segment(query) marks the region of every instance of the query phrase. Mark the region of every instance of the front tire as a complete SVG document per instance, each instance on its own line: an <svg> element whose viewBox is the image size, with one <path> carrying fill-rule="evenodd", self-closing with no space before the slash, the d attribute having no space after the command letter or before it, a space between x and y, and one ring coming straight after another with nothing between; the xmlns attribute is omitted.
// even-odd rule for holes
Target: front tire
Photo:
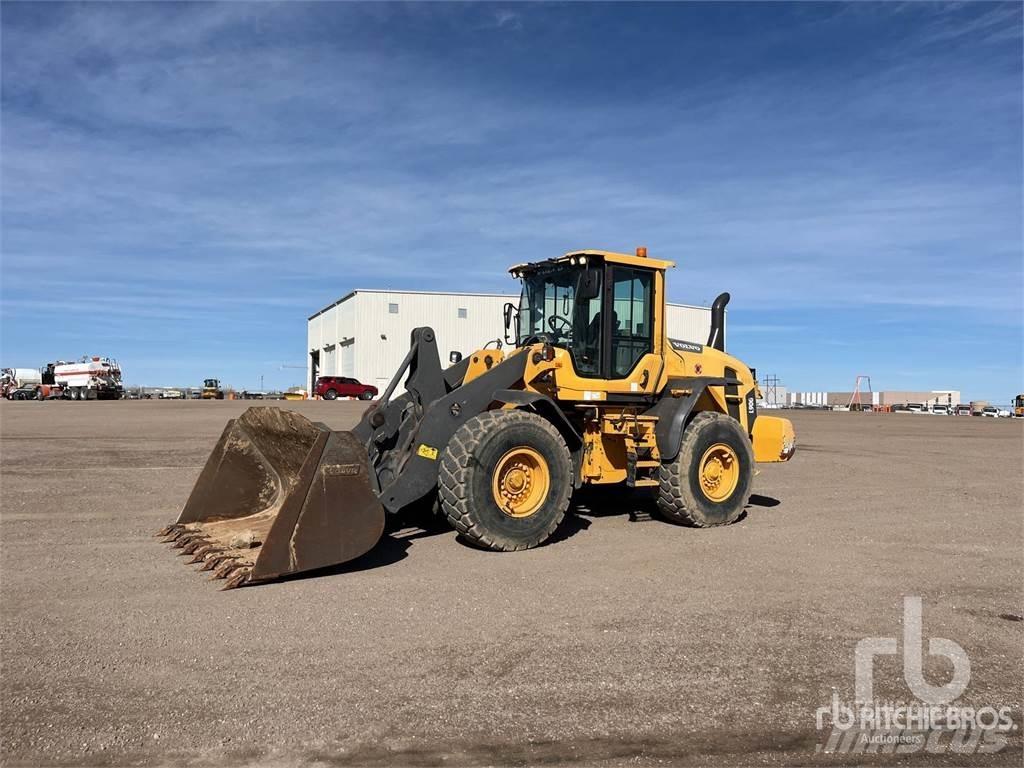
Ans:
<svg viewBox="0 0 1024 768"><path fill-rule="evenodd" d="M751 494L754 459L750 441L737 420L720 413L703 412L696 415L685 430L678 455L672 461L663 463L659 471L658 510L668 520L692 527L710 527L734 523L743 512Z"/></svg>
<svg viewBox="0 0 1024 768"><path fill-rule="evenodd" d="M570 455L562 436L550 422L536 414L518 410L494 410L472 417L454 434L445 450L439 472L439 493L441 508L451 525L471 543L479 547L499 551L517 551L537 546L549 538L564 517L573 486Z"/></svg>

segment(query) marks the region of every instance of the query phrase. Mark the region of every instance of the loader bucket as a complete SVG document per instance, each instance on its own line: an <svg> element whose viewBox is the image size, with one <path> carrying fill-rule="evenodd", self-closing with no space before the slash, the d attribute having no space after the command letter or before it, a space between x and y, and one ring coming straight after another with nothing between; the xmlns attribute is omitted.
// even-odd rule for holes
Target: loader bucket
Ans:
<svg viewBox="0 0 1024 768"><path fill-rule="evenodd" d="M207 461L176 523L162 530L159 535L191 557L188 563L202 563L200 570L212 570L215 578L226 579L225 589L350 561L372 549L383 533L385 513L371 486L367 454L361 442L351 433L332 431L322 424L314 424L298 414L272 407L252 407L228 424Z"/></svg>

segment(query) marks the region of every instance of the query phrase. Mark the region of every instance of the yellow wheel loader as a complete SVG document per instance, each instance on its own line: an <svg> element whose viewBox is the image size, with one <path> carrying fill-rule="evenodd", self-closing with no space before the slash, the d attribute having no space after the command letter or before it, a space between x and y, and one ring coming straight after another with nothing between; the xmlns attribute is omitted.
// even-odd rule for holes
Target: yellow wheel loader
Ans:
<svg viewBox="0 0 1024 768"><path fill-rule="evenodd" d="M700 527L729 524L741 515L751 493L755 462L783 462L795 453L795 435L789 420L757 414L757 381L751 369L725 352L725 293L713 303L710 336L705 344L667 337L664 276L673 263L647 257L645 248L633 255L587 250L510 269L523 284L519 306L505 306L506 339L512 350L483 348L443 369L432 329L413 329L410 350L383 395L352 432L338 432L277 408L252 408L227 425L177 521L160 534L230 588L347 562L373 549L384 529L385 516L416 504L431 504L468 542L491 550L514 551L541 545L559 526L574 490L590 483L653 489L661 515L674 522ZM404 378L405 393L394 395Z"/></svg>
<svg viewBox="0 0 1024 768"><path fill-rule="evenodd" d="M215 379L205 379L203 385L201 395L201 399L224 399L225 396L219 380Z"/></svg>

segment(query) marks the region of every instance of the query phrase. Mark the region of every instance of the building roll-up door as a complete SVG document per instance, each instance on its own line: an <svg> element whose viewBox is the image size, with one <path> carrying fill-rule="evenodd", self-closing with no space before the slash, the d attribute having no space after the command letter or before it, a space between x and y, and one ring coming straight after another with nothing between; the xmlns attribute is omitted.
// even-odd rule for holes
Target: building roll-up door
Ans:
<svg viewBox="0 0 1024 768"><path fill-rule="evenodd" d="M355 365L354 342L350 341L347 343L343 343L340 348L341 364L339 375L347 377L355 377Z"/></svg>
<svg viewBox="0 0 1024 768"><path fill-rule="evenodd" d="M324 348L322 358L321 375L328 376L338 375L336 367L336 349L335 345L331 345Z"/></svg>

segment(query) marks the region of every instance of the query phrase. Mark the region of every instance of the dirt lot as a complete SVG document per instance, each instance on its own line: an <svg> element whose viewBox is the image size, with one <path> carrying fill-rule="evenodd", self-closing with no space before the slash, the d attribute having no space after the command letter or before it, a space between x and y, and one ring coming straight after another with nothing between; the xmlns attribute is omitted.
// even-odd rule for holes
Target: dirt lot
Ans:
<svg viewBox="0 0 1024 768"><path fill-rule="evenodd" d="M225 421L245 405L229 402L1 403L2 421L2 757L4 764L236 764L254 762L339 765L620 764L897 763L897 755L821 755L814 713L832 698L853 699L855 644L865 637L900 637L904 595L923 598L924 636L950 638L967 650L971 663L965 706L1012 706L1019 727L1022 684L1022 480L1024 422L904 415L792 412L801 448L790 465L763 467L747 517L727 529L691 530L651 519L647 500L605 493L581 498L554 543L526 553L500 554L471 550L449 532L428 536L414 527L393 531L370 556L325 574L223 593L152 537L158 527L174 519ZM995 755L926 755L906 758L921 764L1021 764L1020 728ZM899 701L910 700L899 657L882 657L875 664L875 695ZM287 404L338 429L353 425L362 408L355 403ZM929 655L924 674L936 686L950 677L952 665Z"/></svg>

